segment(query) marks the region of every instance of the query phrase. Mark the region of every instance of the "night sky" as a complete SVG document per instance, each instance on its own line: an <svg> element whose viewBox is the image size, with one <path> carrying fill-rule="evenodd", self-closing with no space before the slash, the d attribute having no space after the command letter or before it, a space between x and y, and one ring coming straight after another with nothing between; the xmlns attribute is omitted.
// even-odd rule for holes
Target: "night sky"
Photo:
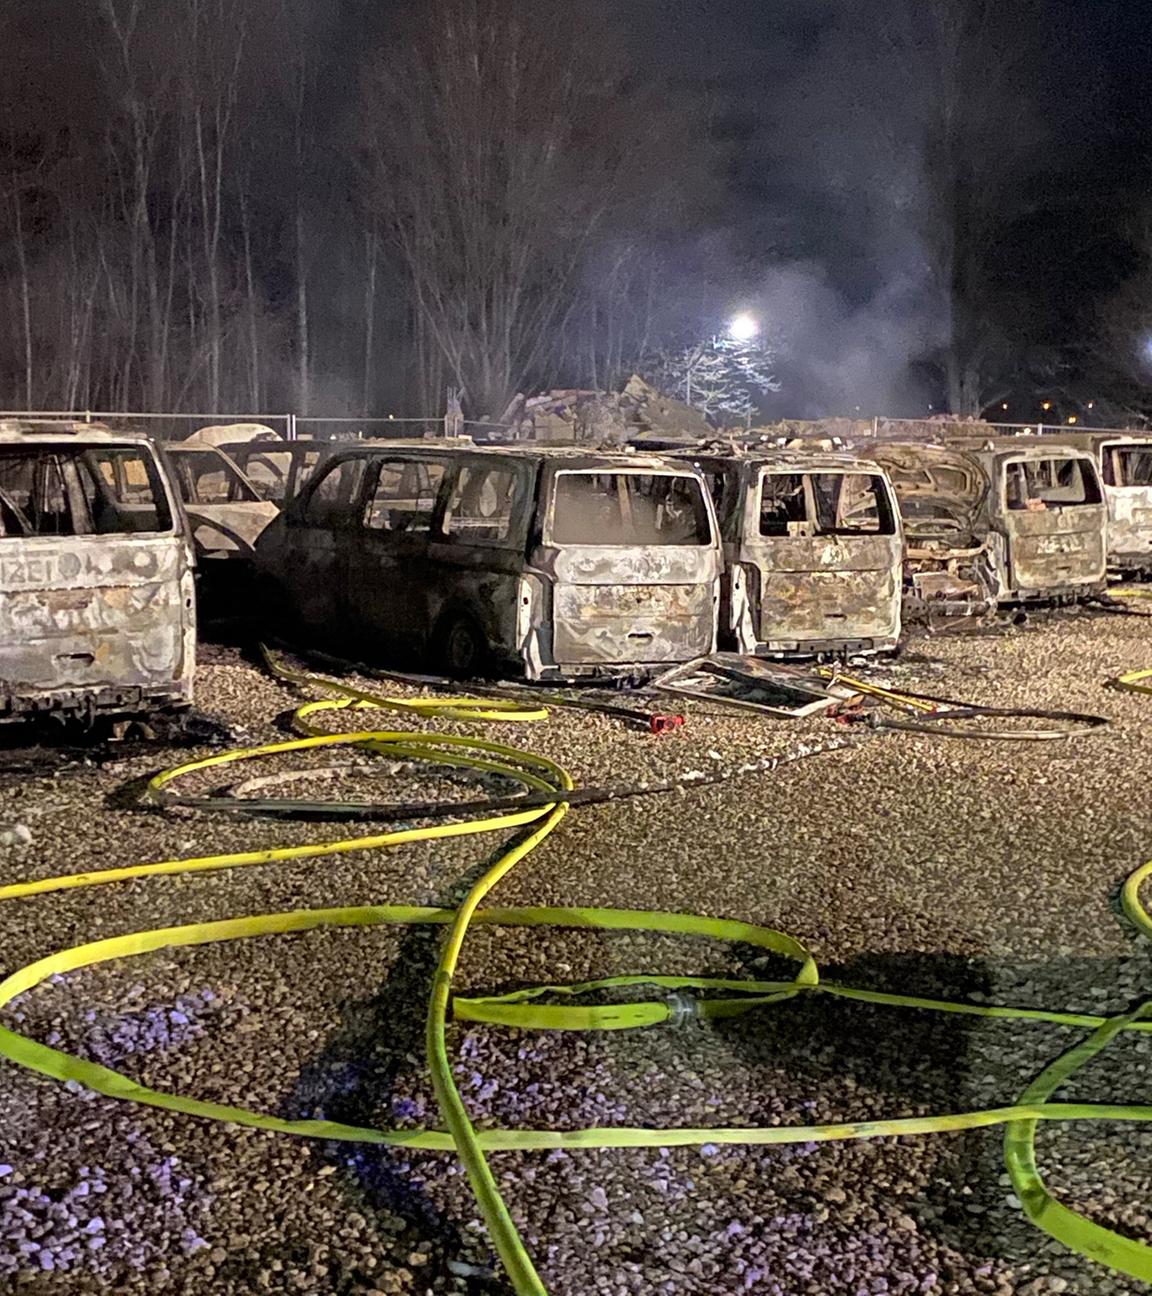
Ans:
<svg viewBox="0 0 1152 1296"><path fill-rule="evenodd" d="M591 80L615 60L612 102L597 101L595 85L573 113L590 112L566 141L563 211L576 209L620 145L629 182L606 200L609 214L576 260L549 353L512 367L512 390L617 383L647 362L722 332L737 311L755 314L782 384L762 405L765 417L992 411L1029 423L1048 399L1060 415L1110 408L1109 422L1152 416L1152 270L1152 103L1144 88L1152 56L1152 9L1133 0L574 0L218 0L202 9L216 23L196 65L172 27L193 12L183 0L153 0L131 51L131 92L107 17L125 1L44 0L0 7L8 73L0 88L0 290L0 382L36 405L277 407L338 413L439 411L452 366L418 340L413 268L398 257L388 193L406 183L452 193L462 158L437 175L418 92L375 105L364 88L422 40L429 63L413 76L415 92L436 82L444 12L475 10L498 50L525 24L529 60ZM191 122L240 42L237 102L221 151L217 291L201 251L206 244L189 158ZM165 318L146 321L126 308L142 247L164 251L150 266L181 266L179 281L153 284L151 300L175 303ZM132 190L132 99L155 126L143 203ZM495 89L489 134L475 150L521 148L520 125L502 116ZM567 252L541 245L530 295L551 292ZM647 138L620 118L622 96L639 86L651 121ZM977 35L948 46L929 25L957 21ZM624 288L604 280L624 250L632 277ZM515 218L492 195L490 237ZM77 300L93 303L91 326L76 343ZM368 248L380 280L367 304ZM493 415L508 392L475 397ZM954 139L941 129L945 103L953 103ZM443 78L468 77L465 58ZM167 368L155 364L161 331Z"/></svg>
<svg viewBox="0 0 1152 1296"><path fill-rule="evenodd" d="M824 118L831 129L812 129L813 107L844 74L844 62L830 51L825 39L839 16L866 3L814 0L630 0L625 13L645 56L666 74L672 94L677 84L707 87L724 135L734 145L720 226L708 233L710 245L730 258L716 277L771 318L780 298L763 285L780 265L814 266L846 309L865 308L883 292L895 249L824 182L819 163L830 152L862 149L850 111ZM1038 191L1034 209L1015 220L987 252L1002 268L1009 287L1031 307L1028 326L1034 344L1060 350L1061 380L1086 401L1094 366L1083 354L1094 315L1137 265L1129 234L1152 190L1152 101L1147 92L1147 70L1152 60L1152 8L1125 0L1047 0L1041 77L1023 88L1020 106L1035 109L1048 134L1035 151L1034 173L1021 181ZM777 402L784 413L809 412L794 384ZM926 388L919 382L890 395L910 411ZM1016 124L1009 115L1003 129L1012 133ZM778 308L787 316L787 294ZM1020 405L1020 418L1034 416Z"/></svg>

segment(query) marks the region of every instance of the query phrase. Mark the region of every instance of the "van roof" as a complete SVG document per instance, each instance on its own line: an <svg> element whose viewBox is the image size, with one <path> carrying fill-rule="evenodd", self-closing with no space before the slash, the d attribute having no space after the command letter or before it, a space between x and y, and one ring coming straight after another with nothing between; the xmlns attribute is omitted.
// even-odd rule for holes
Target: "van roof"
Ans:
<svg viewBox="0 0 1152 1296"><path fill-rule="evenodd" d="M581 445L540 445L528 443L503 445L408 438L392 440L375 440L353 443L333 444L331 449L340 454L358 453L367 455L382 452L419 455L428 453L522 459L543 462L561 461L575 466L641 468L666 471L676 469L678 465L650 452L640 453L623 450L602 450Z"/></svg>
<svg viewBox="0 0 1152 1296"><path fill-rule="evenodd" d="M808 450L797 448L731 448L725 447L692 451L678 451L671 457L704 461L758 464L804 472L819 471L823 469L854 470L882 474L882 468L871 459L853 453L823 450Z"/></svg>
<svg viewBox="0 0 1152 1296"><path fill-rule="evenodd" d="M881 454L886 450L896 450L937 457L969 457L983 463L1010 458L1043 459L1057 457L1084 459L1095 462L1092 452L1053 438L978 438L951 438L945 441L893 440L882 439L874 442L876 453Z"/></svg>
<svg viewBox="0 0 1152 1296"><path fill-rule="evenodd" d="M73 422L44 420L0 420L0 445L18 445L32 442L64 445L81 443L151 445L152 441L146 436L134 433L120 432L101 424L91 424L80 421Z"/></svg>

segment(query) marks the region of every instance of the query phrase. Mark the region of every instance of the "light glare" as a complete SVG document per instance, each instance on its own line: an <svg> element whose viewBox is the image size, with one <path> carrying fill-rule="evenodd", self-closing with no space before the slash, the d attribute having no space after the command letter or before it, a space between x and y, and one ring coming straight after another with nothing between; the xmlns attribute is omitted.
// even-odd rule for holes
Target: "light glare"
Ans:
<svg viewBox="0 0 1152 1296"><path fill-rule="evenodd" d="M759 334L759 325L755 318L748 314L742 314L737 316L730 322L729 333L732 339L738 342L749 342Z"/></svg>

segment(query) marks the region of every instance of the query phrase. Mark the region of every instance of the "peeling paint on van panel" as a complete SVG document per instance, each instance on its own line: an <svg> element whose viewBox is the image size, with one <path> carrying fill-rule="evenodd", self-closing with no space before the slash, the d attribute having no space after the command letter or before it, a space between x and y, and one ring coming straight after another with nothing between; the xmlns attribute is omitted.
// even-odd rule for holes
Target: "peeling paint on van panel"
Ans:
<svg viewBox="0 0 1152 1296"><path fill-rule="evenodd" d="M775 571L762 578L759 633L763 642L826 642L837 639L873 640L889 646L899 635L899 621L894 612L899 602L899 584L896 573L888 570L879 581L872 571L816 570L792 573Z"/></svg>
<svg viewBox="0 0 1152 1296"><path fill-rule="evenodd" d="M162 707L189 705L192 699L195 652L195 617L191 551L185 534L179 528L165 534L87 534L63 537L12 535L0 536L0 723L35 713L137 715ZM152 454L148 442L111 437L99 444L139 447L144 454ZM177 506L171 485L164 481L174 517ZM34 437L17 442L30 450L40 449ZM68 441L69 449L87 442Z"/></svg>
<svg viewBox="0 0 1152 1296"><path fill-rule="evenodd" d="M554 657L558 664L675 662L706 654L714 647L712 590L706 584L677 585L632 585L556 586L553 599Z"/></svg>
<svg viewBox="0 0 1152 1296"><path fill-rule="evenodd" d="M1105 492L1109 509L1108 553L1110 565L1122 570L1142 570L1152 567L1152 488L1144 487L1106 488Z"/></svg>
<svg viewBox="0 0 1152 1296"><path fill-rule="evenodd" d="M1103 505L1034 513L1016 512L1009 520L1009 552L1014 586L1017 591L1036 590L1055 590L1081 585L1096 586L1105 580L1106 548Z"/></svg>

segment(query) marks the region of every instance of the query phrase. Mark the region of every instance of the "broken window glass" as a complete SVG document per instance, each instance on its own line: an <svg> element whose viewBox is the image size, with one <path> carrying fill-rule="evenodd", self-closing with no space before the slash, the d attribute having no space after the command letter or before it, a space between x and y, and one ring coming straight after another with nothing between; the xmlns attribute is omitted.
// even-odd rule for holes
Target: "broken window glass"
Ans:
<svg viewBox="0 0 1152 1296"><path fill-rule="evenodd" d="M1055 458L1014 462L1006 465L1006 493L1007 505L1010 510L1043 511L1049 508L1081 506L1100 503L1100 493L1093 475L1085 470L1085 461L1077 459Z"/></svg>
<svg viewBox="0 0 1152 1296"><path fill-rule="evenodd" d="M1152 486L1152 446L1120 446L1109 448L1104 457L1104 479L1108 485L1120 487L1145 487Z"/></svg>
<svg viewBox="0 0 1152 1296"><path fill-rule="evenodd" d="M808 516L808 507L804 476L800 474L769 473L764 475L761 493L760 524L760 535L766 537L780 537L797 534L797 529L807 530Z"/></svg>
<svg viewBox="0 0 1152 1296"><path fill-rule="evenodd" d="M181 497L186 504L208 506L240 502L255 502L260 498L232 463L223 455L211 449L195 450L173 450L169 457L174 465Z"/></svg>
<svg viewBox="0 0 1152 1296"><path fill-rule="evenodd" d="M882 477L861 473L830 472L826 473L764 474L761 493L760 534L764 537L875 534L890 535L895 533L895 518Z"/></svg>
<svg viewBox="0 0 1152 1296"><path fill-rule="evenodd" d="M552 543L606 546L698 546L712 543L712 530L701 483L694 477L659 474L562 471L556 476L550 534Z"/></svg>
<svg viewBox="0 0 1152 1296"><path fill-rule="evenodd" d="M260 491L265 499L281 504L285 501L290 488L294 459L299 463L298 478L303 481L316 466L320 456L319 450L310 450L296 456L293 451L253 447L250 451L230 451L238 464Z"/></svg>
<svg viewBox="0 0 1152 1296"><path fill-rule="evenodd" d="M334 462L311 491L304 506L303 521L306 526L338 529L357 525L355 506L360 500L368 459L357 457Z"/></svg>

